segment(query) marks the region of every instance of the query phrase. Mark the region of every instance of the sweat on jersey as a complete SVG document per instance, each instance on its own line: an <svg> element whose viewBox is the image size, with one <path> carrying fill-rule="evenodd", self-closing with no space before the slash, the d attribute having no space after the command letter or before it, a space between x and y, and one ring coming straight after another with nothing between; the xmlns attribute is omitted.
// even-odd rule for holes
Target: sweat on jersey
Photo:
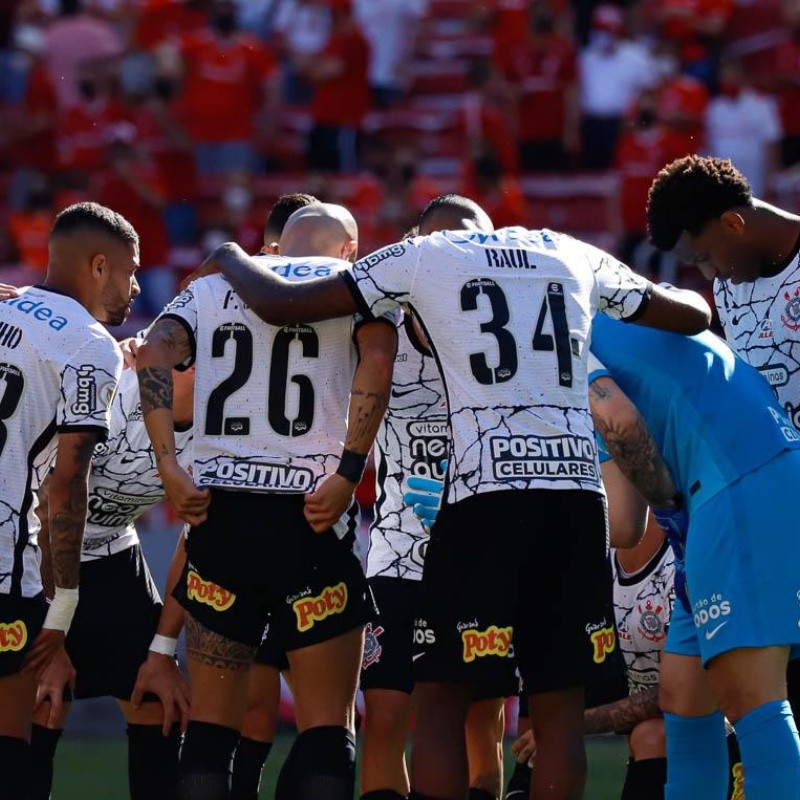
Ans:
<svg viewBox="0 0 800 800"><path fill-rule="evenodd" d="M449 446L449 431L444 387L435 361L418 340L409 316L405 315L398 334L398 347L394 365L391 394L387 410L375 440L376 496L373 521L370 528L366 575L416 580L421 580L428 535L411 507L404 500L408 477L414 476L444 480L441 461L447 458Z"/></svg>
<svg viewBox="0 0 800 800"><path fill-rule="evenodd" d="M20 296L0 303L0 594L21 592L23 597L33 597L42 591L37 540L40 523L35 513L37 488L55 459L58 433L96 432L99 439L105 439L109 428L109 409L122 368L122 354L114 338L73 298L48 288L36 286L23 290Z"/></svg>
<svg viewBox="0 0 800 800"><path fill-rule="evenodd" d="M531 488L602 490L587 393L588 340L593 316L598 309L614 317L631 319L644 309L652 284L600 249L560 233L516 227L490 232L446 231L393 244L359 260L345 278L366 313L380 314L406 304L414 310L434 351L445 386L452 439L445 499L453 503L480 492Z"/></svg>
<svg viewBox="0 0 800 800"><path fill-rule="evenodd" d="M142 514L164 498L164 490L142 414L137 376L135 370L124 370L110 410L110 428L107 440L97 445L94 451L89 480L88 515L83 546L82 561L89 561L112 555L135 545L139 541L134 522ZM191 467L191 449L192 428L175 431L176 454L180 465L188 471Z"/></svg>
<svg viewBox="0 0 800 800"><path fill-rule="evenodd" d="M760 372L772 386L780 403L789 415L795 427L800 429L800 254L796 248L785 268L775 276L759 278L752 282L737 284L727 281L715 280L713 286L714 300L727 342L737 353Z"/></svg>
<svg viewBox="0 0 800 800"><path fill-rule="evenodd" d="M598 318L593 327L590 364L590 382L599 375L609 373L638 409L648 426L670 470L677 489L683 494L690 514L719 491L788 449L800 449L800 433L796 430L759 372L734 353L722 339L708 331L690 337L637 326L623 326L612 320Z"/></svg>
<svg viewBox="0 0 800 800"><path fill-rule="evenodd" d="M350 393L358 356L353 339L357 318L349 317L311 324L267 325L243 302L223 276L215 275L197 280L167 306L158 319L176 319L189 334L193 354L184 366L196 365L194 405L194 480L197 486L271 493L303 493L313 491L321 480L337 470L345 440ZM290 281L299 282L351 269L350 262L328 258L289 258L265 256L275 271Z"/></svg>

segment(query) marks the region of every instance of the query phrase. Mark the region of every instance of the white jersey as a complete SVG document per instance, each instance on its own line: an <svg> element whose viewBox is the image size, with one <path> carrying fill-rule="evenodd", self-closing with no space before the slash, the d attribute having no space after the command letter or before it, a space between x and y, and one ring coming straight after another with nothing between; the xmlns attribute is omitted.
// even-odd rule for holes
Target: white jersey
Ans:
<svg viewBox="0 0 800 800"><path fill-rule="evenodd" d="M666 539L662 546L649 562L634 574L626 575L621 570L615 552L612 559L614 606L620 648L626 663L629 690L631 694L656 686L659 682L660 656L666 640L674 599L674 555Z"/></svg>
<svg viewBox="0 0 800 800"><path fill-rule="evenodd" d="M603 251L560 233L515 227L489 232L446 231L393 244L358 261L347 279L367 310L377 314L407 303L420 320L441 369L447 397L452 440L446 499L453 503L480 492L527 488L584 489L602 492L593 427L588 407L587 366L591 320L598 308L616 318L631 318L644 308L652 284Z"/></svg>
<svg viewBox="0 0 800 800"><path fill-rule="evenodd" d="M196 281L166 307L160 318L179 319L189 334L196 364L194 412L194 480L198 486L255 492L298 493L312 492L320 480L336 471L342 454L351 386L358 356L353 341L355 318L349 317L312 324L296 324L279 327L266 324L243 302L222 275L214 275ZM272 268L286 279L298 282L350 269L352 265L340 259L264 257L275 264Z"/></svg>
<svg viewBox="0 0 800 800"><path fill-rule="evenodd" d="M109 429L109 409L122 368L122 354L114 338L73 298L43 287L29 287L18 297L0 303L0 594L21 592L23 597L33 597L41 591L38 544L39 521L35 513L37 489L55 457L58 433L95 432L104 439Z"/></svg>
<svg viewBox="0 0 800 800"><path fill-rule="evenodd" d="M786 268L776 275L737 285L716 280L714 284L714 298L727 343L745 360L761 372L773 388L780 403L786 410L796 427L800 430L800 256L795 252Z"/></svg>
<svg viewBox="0 0 800 800"><path fill-rule="evenodd" d="M83 546L82 561L89 561L118 553L138 543L139 539L134 525L135 519L164 498L164 491L142 414L136 370L125 370L120 380L118 390L111 407L109 436L106 441L96 446L93 456L89 485L88 514ZM175 431L176 453L180 464L186 469L191 468L191 450L192 428Z"/></svg>
<svg viewBox="0 0 800 800"><path fill-rule="evenodd" d="M417 580L421 579L428 534L403 497L407 489L407 478L412 475L443 480L442 460L447 458L449 438L446 401L442 381L434 359L424 351L415 334L409 315L404 315L405 322L399 332L390 401L375 442L376 476L376 498L373 521L370 530L366 575Z"/></svg>

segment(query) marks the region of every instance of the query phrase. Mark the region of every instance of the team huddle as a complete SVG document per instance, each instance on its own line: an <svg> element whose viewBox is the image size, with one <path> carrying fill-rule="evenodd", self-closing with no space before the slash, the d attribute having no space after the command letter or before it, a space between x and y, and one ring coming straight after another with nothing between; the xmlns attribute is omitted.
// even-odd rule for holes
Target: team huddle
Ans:
<svg viewBox="0 0 800 800"><path fill-rule="evenodd" d="M629 737L624 798L800 800L800 742L789 699L800 636L800 552L791 487L800 482L797 286L800 282L800 218L761 202L729 161L692 156L670 163L653 181L648 204L650 240L713 279L715 303L728 343L712 332L709 304L695 292L655 284L598 248L557 231L494 227L485 212L468 198L446 194L429 203L406 238L358 259L358 225L347 209L301 194L282 196L269 213L262 252L250 255L231 242L216 248L144 332L119 344L104 328L124 321L137 294L138 234L120 214L91 202L61 212L51 232L49 270L42 286L5 289L0 314L0 766L9 800L48 800L56 749L72 699L114 696L127 720L129 789L132 800L254 800L275 733L282 673L293 694L297 735L279 773L276 800L347 800L356 792L356 693L364 691L359 797L369 800L486 800L506 797L569 800L583 796L587 778L584 735L612 731ZM151 577L137 537L135 519L165 497L184 523L162 595ZM365 565L354 552L358 507L353 495L373 452L377 494ZM504 701L520 694L518 766L504 787L502 763ZM180 631L185 631L188 681L175 658Z"/></svg>

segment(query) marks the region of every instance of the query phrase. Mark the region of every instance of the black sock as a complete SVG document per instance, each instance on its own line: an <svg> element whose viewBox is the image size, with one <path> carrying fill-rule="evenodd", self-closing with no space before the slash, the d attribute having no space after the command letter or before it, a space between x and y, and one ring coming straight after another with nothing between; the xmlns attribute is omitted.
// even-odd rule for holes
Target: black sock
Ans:
<svg viewBox="0 0 800 800"><path fill-rule="evenodd" d="M337 726L322 726L309 729L297 736L279 776L274 800L352 800L355 786L355 736L348 728Z"/></svg>
<svg viewBox="0 0 800 800"><path fill-rule="evenodd" d="M27 800L29 793L31 755L30 746L26 740L14 737L0 736L0 774L2 782L2 794L3 800Z"/></svg>
<svg viewBox="0 0 800 800"><path fill-rule="evenodd" d="M229 800L230 780L230 767L233 753L239 739L239 732L234 729L210 723L191 721L187 728L180 754L178 773L178 790L176 796L179 800Z"/></svg>
<svg viewBox="0 0 800 800"><path fill-rule="evenodd" d="M31 730L30 754L31 764L31 775L28 790L29 800L49 800L52 788L55 752L63 731L59 729L52 730L34 723Z"/></svg>
<svg viewBox="0 0 800 800"><path fill-rule="evenodd" d="M177 724L173 726L168 736L164 737L161 725L145 725L129 724L127 728L128 744L128 771L130 800L173 800L177 789L178 758L181 740L180 728Z"/></svg>
<svg viewBox="0 0 800 800"><path fill-rule="evenodd" d="M532 768L525 762L523 763L517 763L507 785L505 796L506 800L528 800L530 793L530 787L532 772Z"/></svg>
<svg viewBox="0 0 800 800"><path fill-rule="evenodd" d="M230 800L257 800L261 779L262 769L272 746L271 742L265 743L245 737L240 737L234 755L232 768Z"/></svg>
<svg viewBox="0 0 800 800"><path fill-rule="evenodd" d="M621 800L663 800L665 791L667 767L666 758L656 758L637 761L631 759L628 763L626 777L621 796Z"/></svg>
<svg viewBox="0 0 800 800"><path fill-rule="evenodd" d="M470 787L468 793L468 800L497 800L496 795L492 792L479 788Z"/></svg>
<svg viewBox="0 0 800 800"><path fill-rule="evenodd" d="M360 800L406 800L406 796L390 789L382 789L368 792L361 795Z"/></svg>

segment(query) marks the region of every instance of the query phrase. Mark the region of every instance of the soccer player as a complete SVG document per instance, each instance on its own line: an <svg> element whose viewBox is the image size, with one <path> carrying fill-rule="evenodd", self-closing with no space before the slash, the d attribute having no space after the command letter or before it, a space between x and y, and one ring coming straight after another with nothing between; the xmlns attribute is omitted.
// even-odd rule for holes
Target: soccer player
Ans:
<svg viewBox="0 0 800 800"><path fill-rule="evenodd" d="M461 798L466 792L467 763L462 729L472 691L495 663L514 654L534 700L531 705L542 765L533 782L536 798L576 798L582 794L586 770L582 730L584 668L583 649L588 606L596 610L606 552L606 513L588 408L586 366L591 321L596 311L690 334L706 328L711 317L707 304L693 292L673 293L652 285L608 254L578 240L553 231L509 228L493 232L447 231L392 244L359 260L351 273L294 284L269 271L234 244L221 245L200 271L220 269L257 315L277 325L297 319L326 319L356 312L381 313L406 305L412 308L438 361L447 394L451 434L445 503L437 519L425 557L422 609L415 630L425 637L415 655L419 710L412 759L412 798ZM536 553L543 543L558 551L545 570ZM550 526L531 526L531 519L563 520L557 536L550 536ZM567 589L577 581L586 588L579 597Z"/></svg>
<svg viewBox="0 0 800 800"><path fill-rule="evenodd" d="M412 706L414 637L421 645L431 634L414 630L428 533L414 512L415 499L428 500L416 490L414 480L443 481L449 438L445 390L436 363L410 313L404 313L398 334L398 347L389 406L375 442L376 466L376 494L375 515L371 526L366 573L380 612L367 626L361 681L365 704L361 772L361 800L396 800L407 796L409 788L405 757ZM497 797L502 788L503 697L516 694L518 683L512 662L503 660L490 682L477 688L467 715L465 732L468 751L470 798ZM451 193L434 198L421 213L417 232L423 235L442 229L494 230L490 218L473 200Z"/></svg>
<svg viewBox="0 0 800 800"><path fill-rule="evenodd" d="M676 576L676 594L687 602L675 603L661 666L660 704L665 714L669 800L690 797L724 799L728 783L728 758L725 740L725 717L735 726L745 777L745 793L749 800L795 800L800 797L800 742L786 695L786 671L791 647L799 644L796 565L800 542L792 533L796 513L791 489L800 479L800 436L760 375L711 332L694 337L674 337L655 331L624 329L608 320L597 320L592 339L596 378L590 388L594 420L618 466L668 522L677 559L684 561L685 583ZM614 416L610 413L621 388L640 413ZM657 461L661 450L677 491L673 497ZM658 448L641 445L641 435L649 428ZM673 509L671 521L660 509ZM680 512L688 516L686 526L680 523ZM605 367L611 376L598 374Z"/></svg>
<svg viewBox="0 0 800 800"><path fill-rule="evenodd" d="M351 798L356 774L353 705L363 649L363 629L372 607L368 587L348 534L347 512L387 402L396 347L396 327L368 317L358 326L351 317L317 325L299 323L271 328L258 319L221 275L194 282L156 320L139 352L138 367L144 414L168 498L181 516L192 525L186 540L187 568L175 594L186 610L187 649L192 686L191 715L180 757L178 797L182 800L220 800L229 796L229 763L239 737L247 696L247 674L270 612L288 651L299 734L281 771L277 793L279 800L298 797ZM280 246L287 257L256 259L295 282L351 269L355 222L340 206L315 205L296 211L285 228ZM194 459L193 479L179 468L174 455L171 369L196 363ZM326 252L326 257L292 258L298 247Z"/></svg>
<svg viewBox="0 0 800 800"><path fill-rule="evenodd" d="M130 369L124 371L111 407L108 439L94 449L89 480L88 516L83 546L80 580L82 592L65 645L76 674L73 699L115 696L127 722L129 787L132 800L170 800L174 797L180 734L178 726L172 727L173 704L153 697L135 707L131 703L137 671L148 656L163 605L142 552L135 526L136 519L165 497L143 419L136 373ZM54 756L70 706L64 703L59 713L52 713L47 701L36 709L31 740L33 763L29 800L46 800L50 796ZM191 456L194 370L175 374L176 452L181 463L188 467ZM39 493L42 522L43 576L49 571L47 540L50 526L46 515L49 481L45 481ZM174 661L176 642L171 647L171 671L178 684L175 698L184 714L188 713L188 689Z"/></svg>
<svg viewBox="0 0 800 800"><path fill-rule="evenodd" d="M77 606L81 550L87 511L87 482L93 448L108 435L109 408L122 368L122 357L116 342L99 322L117 325L124 321L139 290L134 273L138 265L138 235L128 221L111 210L90 202L70 206L58 215L50 233L48 270L42 285L24 289L18 297L0 302L0 490L2 517L0 528L0 765L4 797L14 800L27 799L30 756L28 741L39 675L45 682L56 675L69 676L72 670L63 643ZM55 594L48 609L40 579L35 492L53 460L48 511ZM48 697L56 709L60 705L64 679Z"/></svg>

